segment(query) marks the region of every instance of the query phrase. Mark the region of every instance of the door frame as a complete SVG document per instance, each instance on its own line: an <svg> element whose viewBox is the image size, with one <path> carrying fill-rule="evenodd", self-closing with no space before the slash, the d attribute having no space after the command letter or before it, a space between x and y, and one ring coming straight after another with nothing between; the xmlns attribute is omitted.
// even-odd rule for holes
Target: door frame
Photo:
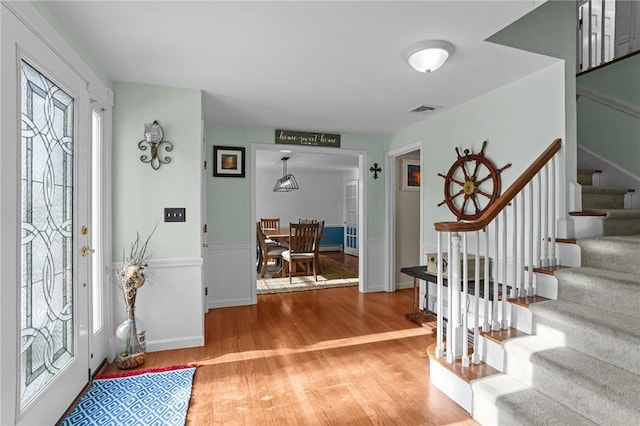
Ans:
<svg viewBox="0 0 640 426"><path fill-rule="evenodd" d="M387 171L387 177L385 180L385 198L387 201L385 204L385 239L386 243L385 248L385 274L388 278L385 281L385 291L393 293L396 289L395 274L396 264L395 260L396 250L396 234L395 230L396 226L396 195L398 186L396 160L400 156L418 150L420 151L420 155L421 173L424 173L423 166L423 140L421 139L410 144L387 152L385 159L385 167ZM423 216L424 192L424 179L421 179L420 196L420 227L419 231L420 239L420 253L424 253L424 220Z"/></svg>
<svg viewBox="0 0 640 426"><path fill-rule="evenodd" d="M285 148L293 153L314 153L331 154L358 157L358 172L359 210L358 215L360 231L358 236L359 258L359 291L363 293L368 292L367 266L368 262L367 252L367 214L366 209L367 203L366 178L365 169L368 162L366 151L335 148L269 144L252 142L250 146L251 155L249 156L251 173L250 180L250 218L252 224L249 228L252 230L250 240L251 253L250 276L250 299L252 304L257 304L257 287L256 252L255 248L257 243L255 228L256 208L256 151L262 150L273 151L279 151Z"/></svg>

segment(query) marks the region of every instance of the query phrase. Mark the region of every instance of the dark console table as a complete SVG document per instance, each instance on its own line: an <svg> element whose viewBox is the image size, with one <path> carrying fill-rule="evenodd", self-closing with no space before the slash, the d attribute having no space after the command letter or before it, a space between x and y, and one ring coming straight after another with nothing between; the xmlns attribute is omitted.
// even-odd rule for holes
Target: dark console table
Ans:
<svg viewBox="0 0 640 426"><path fill-rule="evenodd" d="M432 282L437 284L437 274L427 272L427 268L425 264L424 266L414 266L401 268L401 272L413 277L413 307L412 312L406 314L406 318L420 324L427 322L434 321L436 312L430 311L426 306L424 310L419 309L419 280L423 280L427 282L426 287L426 297L428 301L429 287L428 282ZM479 279L480 289L479 296L484 298L484 278ZM490 280L490 289L489 300L493 300L493 280ZM474 295L474 286L470 285L468 295ZM446 288L448 285L447 278L443 277L443 284ZM468 278L469 284L473 284L476 279ZM463 285L461 282L461 289L464 289ZM501 291L502 284L499 288Z"/></svg>

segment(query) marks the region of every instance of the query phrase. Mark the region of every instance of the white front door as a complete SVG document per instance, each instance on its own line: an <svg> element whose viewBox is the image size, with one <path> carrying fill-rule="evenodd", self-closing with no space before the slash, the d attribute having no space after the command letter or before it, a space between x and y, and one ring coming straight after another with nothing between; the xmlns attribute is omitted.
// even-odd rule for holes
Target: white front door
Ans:
<svg viewBox="0 0 640 426"><path fill-rule="evenodd" d="M347 182L345 189L345 203L344 242L344 253L352 255L358 256L359 247L358 246L358 205L359 201L358 196L358 180Z"/></svg>
<svg viewBox="0 0 640 426"><path fill-rule="evenodd" d="M17 250L19 269L16 297L19 341L16 356L17 379L16 394L16 423L20 425L35 424L54 424L88 382L89 360L89 306L88 291L91 286L90 265L90 235L84 229L91 229L90 216L90 108L85 82L27 28L12 18L10 24L18 42L11 47L16 53L11 60L3 55L3 70L6 61L14 61L19 112L15 122L20 124L17 140L2 142L17 144L18 178L19 240Z"/></svg>

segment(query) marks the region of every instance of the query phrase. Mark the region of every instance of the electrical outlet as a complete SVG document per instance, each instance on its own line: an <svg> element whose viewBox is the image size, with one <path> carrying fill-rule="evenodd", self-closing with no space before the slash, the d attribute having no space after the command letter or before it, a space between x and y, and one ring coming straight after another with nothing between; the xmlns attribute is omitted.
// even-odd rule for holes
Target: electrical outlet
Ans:
<svg viewBox="0 0 640 426"><path fill-rule="evenodd" d="M164 208L164 222L186 222L186 213L185 208Z"/></svg>

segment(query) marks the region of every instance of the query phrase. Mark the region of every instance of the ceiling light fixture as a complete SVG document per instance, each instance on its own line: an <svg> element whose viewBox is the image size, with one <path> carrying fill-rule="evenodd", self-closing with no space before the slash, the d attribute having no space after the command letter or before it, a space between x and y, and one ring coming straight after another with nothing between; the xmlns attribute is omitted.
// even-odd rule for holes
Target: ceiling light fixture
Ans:
<svg viewBox="0 0 640 426"><path fill-rule="evenodd" d="M424 73L428 73L436 70L442 66L445 62L454 52L454 46L448 42L440 40L432 40L419 42L412 45L405 51L405 57L409 64L417 71Z"/></svg>
<svg viewBox="0 0 640 426"><path fill-rule="evenodd" d="M284 157L280 158L283 162L283 176L277 180L273 188L273 192L290 192L299 189L299 187L295 178L292 174L287 174L287 160L291 157Z"/></svg>

